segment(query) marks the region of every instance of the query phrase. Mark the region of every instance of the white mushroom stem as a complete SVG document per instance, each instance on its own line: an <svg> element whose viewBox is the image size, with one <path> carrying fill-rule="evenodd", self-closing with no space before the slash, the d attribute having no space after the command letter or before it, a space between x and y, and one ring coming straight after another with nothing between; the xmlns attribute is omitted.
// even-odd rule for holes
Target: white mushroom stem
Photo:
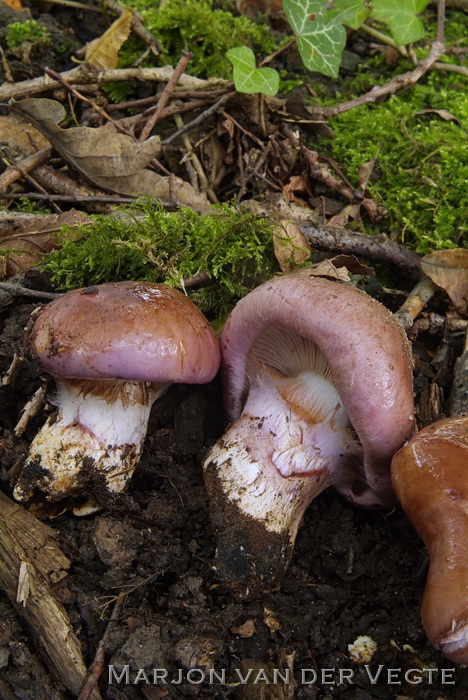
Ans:
<svg viewBox="0 0 468 700"><path fill-rule="evenodd" d="M224 541L218 548L218 568L239 568L239 559L245 554L253 562L259 547L270 550L269 564L281 571L291 551L303 513L313 498L336 481L356 480L356 467L362 459L362 452L337 391L324 358L313 342L278 329L271 329L254 344L249 367L249 393L241 416L211 450L205 462L205 477L212 504L212 515L215 525L224 536ZM226 536L226 523L232 523L231 533ZM277 573L269 570L268 577Z"/></svg>
<svg viewBox="0 0 468 700"><path fill-rule="evenodd" d="M115 380L89 381L71 379L58 381L56 395L51 402L57 406L57 413L52 415L38 433L31 444L28 457L14 491L14 497L21 501L28 500L36 488L46 492L48 500L57 500L81 491L86 483L100 483L110 491L118 492L122 490L135 469L145 437L152 404L165 390L169 384L154 384L143 382Z"/></svg>

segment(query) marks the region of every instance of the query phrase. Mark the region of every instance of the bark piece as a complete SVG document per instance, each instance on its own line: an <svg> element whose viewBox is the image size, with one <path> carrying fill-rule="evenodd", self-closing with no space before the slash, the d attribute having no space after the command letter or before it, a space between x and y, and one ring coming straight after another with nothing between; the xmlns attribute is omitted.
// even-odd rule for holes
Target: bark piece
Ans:
<svg viewBox="0 0 468 700"><path fill-rule="evenodd" d="M39 521L25 509L9 500L4 494L0 493L0 586L5 592L19 615L27 625L51 673L72 693L77 696L86 680L86 670L79 641L74 633L66 610L53 594L53 584L64 578L71 563L55 542L55 533L51 528ZM100 700L101 694L96 690L91 697L95 700Z"/></svg>

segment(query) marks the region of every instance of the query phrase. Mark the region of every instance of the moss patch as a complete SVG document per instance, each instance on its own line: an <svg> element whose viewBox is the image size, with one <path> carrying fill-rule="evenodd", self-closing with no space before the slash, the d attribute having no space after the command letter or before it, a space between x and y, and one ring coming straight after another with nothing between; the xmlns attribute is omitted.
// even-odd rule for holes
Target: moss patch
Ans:
<svg viewBox="0 0 468 700"><path fill-rule="evenodd" d="M147 0L137 0L128 4L142 14L145 25L157 38L163 48L164 53L160 57L160 64L170 63L175 65L183 50L193 51L194 56L189 65L188 72L192 75L204 78L213 77L232 79L232 67L226 56L226 52L235 46L246 45L263 55L273 52L278 46L277 39L266 22L260 18L258 22L218 9L213 9L212 4L209 0L167 0L158 7L147 7ZM135 59L135 47L129 44L121 54L120 65L129 65L129 60Z"/></svg>
<svg viewBox="0 0 468 700"><path fill-rule="evenodd" d="M272 276L278 268L274 255L272 239L273 222L250 214L233 210L226 206L217 207L213 214L200 215L185 207L176 212L168 212L142 200L134 206L123 209L124 218L99 215L93 218L93 223L73 232L73 240L69 239L67 229L60 233L62 247L49 255L42 266L53 273L53 281L63 290L105 282L130 279L152 282L163 282L172 286L183 287L182 279L191 278L202 270L207 272L214 283L195 290L188 289L189 296L204 312L214 316L222 315L254 286Z"/></svg>

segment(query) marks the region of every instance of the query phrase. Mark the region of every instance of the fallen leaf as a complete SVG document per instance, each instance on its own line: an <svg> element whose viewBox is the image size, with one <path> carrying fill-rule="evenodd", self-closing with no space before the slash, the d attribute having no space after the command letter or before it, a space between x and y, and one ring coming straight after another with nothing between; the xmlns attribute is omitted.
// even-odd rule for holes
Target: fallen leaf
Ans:
<svg viewBox="0 0 468 700"><path fill-rule="evenodd" d="M46 216L39 222L28 224L20 229L2 231L0 237L0 248L11 252L0 257L2 264L0 269L3 273L2 277L9 277L28 270L39 262L44 255L56 247L58 243L56 233L65 225L72 229L90 222L90 218L81 212L72 209L59 215L55 214Z"/></svg>
<svg viewBox="0 0 468 700"><path fill-rule="evenodd" d="M310 250L306 237L298 226L290 221L284 220L277 225L273 232L273 243L275 256L282 271L287 272L293 270L297 265L301 265L309 258Z"/></svg>
<svg viewBox="0 0 468 700"><path fill-rule="evenodd" d="M18 11L24 11L24 9L22 5L21 0L3 0L7 6L8 5L11 8Z"/></svg>
<svg viewBox="0 0 468 700"><path fill-rule="evenodd" d="M65 108L55 100L30 98L18 102L10 101L10 108L43 132L60 155L89 181L99 187L119 194L144 195L153 198L191 206L198 211L205 211L210 207L205 193L197 193L190 184L175 176L165 177L145 168L160 152L160 139L156 136L141 143L124 134L115 133L104 127L93 128L81 127L62 129L58 125L66 116Z"/></svg>
<svg viewBox="0 0 468 700"><path fill-rule="evenodd" d="M130 176L144 169L160 151L160 137L152 137L141 144L126 134L114 133L102 128L79 127L63 129L57 125L66 118L66 110L59 102L45 98L39 99L30 98L17 102L11 101L10 106L13 111L23 117L46 135L54 147L67 162L71 164L88 179L99 185L99 177Z"/></svg>
<svg viewBox="0 0 468 700"><path fill-rule="evenodd" d="M266 606L264 606L263 614L263 620L266 625L269 629L271 634L281 629L281 624L272 610Z"/></svg>
<svg viewBox="0 0 468 700"><path fill-rule="evenodd" d="M466 315L468 311L468 250L464 249L448 249L450 250L437 251L423 257L421 261L422 270L433 282L446 291L451 301L459 312Z"/></svg>
<svg viewBox="0 0 468 700"><path fill-rule="evenodd" d="M94 66L99 69L111 69L116 68L118 61L118 54L121 47L130 34L133 14L131 9L126 8L122 14L107 30L104 34L88 43L86 49L85 60Z"/></svg>
<svg viewBox="0 0 468 700"><path fill-rule="evenodd" d="M416 116L425 114L432 113L436 114L446 121L454 121L459 125L460 123L459 119L446 109L426 109L416 112Z"/></svg>
<svg viewBox="0 0 468 700"><path fill-rule="evenodd" d="M349 282L351 278L347 268L343 266L339 268L335 266L331 260L329 259L314 264L307 268L308 276L315 276L324 277Z"/></svg>
<svg viewBox="0 0 468 700"><path fill-rule="evenodd" d="M40 131L30 124L21 123L9 116L0 116L0 143L5 143L10 148L15 147L21 150L24 155L31 155L42 148L46 147L50 144L47 139Z"/></svg>
<svg viewBox="0 0 468 700"><path fill-rule="evenodd" d="M249 619L241 625L237 627L234 626L229 629L234 634L236 634L243 638L249 638L253 636L256 632L255 624L253 620Z"/></svg>

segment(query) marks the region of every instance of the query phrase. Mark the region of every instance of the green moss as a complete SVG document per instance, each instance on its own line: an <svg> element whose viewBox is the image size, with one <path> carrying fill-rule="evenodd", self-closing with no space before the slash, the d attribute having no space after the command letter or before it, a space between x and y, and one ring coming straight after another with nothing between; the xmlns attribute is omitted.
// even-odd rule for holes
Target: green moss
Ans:
<svg viewBox="0 0 468 700"><path fill-rule="evenodd" d="M34 20L26 20L23 22L16 22L9 25L6 36L6 42L9 49L14 51L25 44L38 45L42 45L46 43L50 43L50 36L47 29Z"/></svg>
<svg viewBox="0 0 468 700"><path fill-rule="evenodd" d="M52 213L51 209L45 205L42 205L35 201L28 198L25 196L20 198L12 204L12 209L19 212L25 213L38 214L42 214L46 215Z"/></svg>
<svg viewBox="0 0 468 700"><path fill-rule="evenodd" d="M422 254L438 249L463 246L467 244L466 230L468 158L466 149L462 147L468 114L468 97L465 78L457 74L433 70L424 76L416 85L388 98L385 102L355 108L333 119L331 123L334 133L334 140L321 143L321 154L332 156L345 170L349 179L358 185L357 173L360 165L372 158L380 146L375 169L369 187L371 194L388 209L389 217L381 227L395 239L410 246ZM383 57L379 56L366 63L335 97L333 104L368 91L376 84L382 84L411 67L401 62L392 69L385 66ZM458 18L457 22L448 20L447 37L458 37L459 13L454 13ZM427 54L427 48L417 48L419 58ZM366 232L375 232L375 227L367 222ZM440 114L423 110L447 110ZM332 103L329 98L323 102ZM453 119L445 120L451 114Z"/></svg>
<svg viewBox="0 0 468 700"><path fill-rule="evenodd" d="M232 67L225 55L228 50L238 45L248 45L258 53L265 55L275 50L278 46L276 38L265 21L254 22L244 17L235 17L229 12L218 9L212 9L212 3L208 0L168 0L157 7L147 8L147 0L128 3L142 14L145 25L157 38L165 52L160 58L160 64L168 63L175 64L180 57L182 50L192 51L194 56L189 65L188 72L192 75L205 78L214 77L230 79L232 75ZM129 65L130 56L125 56L125 64Z"/></svg>
<svg viewBox="0 0 468 700"><path fill-rule="evenodd" d="M110 281L130 279L153 282L164 282L172 286L181 287L183 278L191 278L203 269L212 278L213 283L194 291L188 290L189 295L205 313L215 316L225 313L237 299L244 295L256 284L272 276L277 269L272 242L273 222L222 205L212 214L200 215L185 207L172 214L143 200L134 206L122 209L126 214L123 219L102 215L93 217L93 223L73 233L73 240L69 239L66 228L60 235L62 247L49 255L43 266L53 274L53 281L63 290Z"/></svg>

